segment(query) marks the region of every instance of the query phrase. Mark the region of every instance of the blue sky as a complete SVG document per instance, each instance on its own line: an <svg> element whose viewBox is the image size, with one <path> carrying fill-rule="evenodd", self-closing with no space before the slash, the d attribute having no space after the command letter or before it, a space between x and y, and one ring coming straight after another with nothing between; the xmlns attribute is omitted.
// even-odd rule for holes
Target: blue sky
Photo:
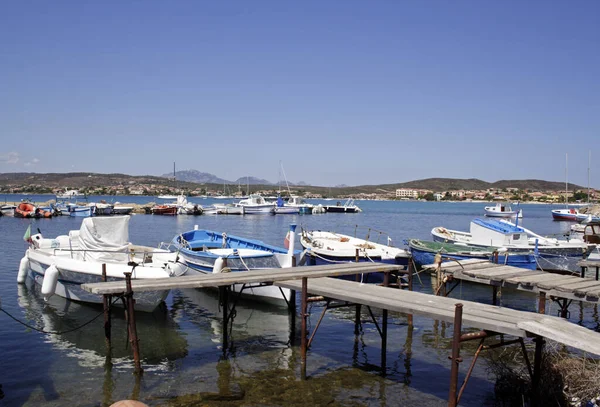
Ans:
<svg viewBox="0 0 600 407"><path fill-rule="evenodd" d="M3 2L0 21L0 172L115 172L157 175L171 171L174 160L178 169L197 169L231 180L250 175L277 182L281 160L289 181L329 186L392 183L432 177L477 178L485 180L526 179L565 180L565 153L568 157L569 181L587 186L588 152L592 149L591 186L600 186L600 1L303 1L241 1L237 2L181 1L41 1Z"/></svg>

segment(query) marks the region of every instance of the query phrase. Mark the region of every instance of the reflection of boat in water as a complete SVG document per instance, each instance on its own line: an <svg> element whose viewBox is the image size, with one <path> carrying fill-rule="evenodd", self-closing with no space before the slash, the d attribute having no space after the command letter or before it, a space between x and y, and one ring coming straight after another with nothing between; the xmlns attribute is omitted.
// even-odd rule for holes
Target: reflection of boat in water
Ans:
<svg viewBox="0 0 600 407"><path fill-rule="evenodd" d="M230 337L237 351L248 353L259 353L272 354L273 349L285 348L281 351L282 359L275 361L268 358L271 365L274 361L278 365L273 367L286 368L292 353L289 343L291 327L289 314L286 307L239 298L236 302L233 323L230 333ZM186 314L203 315L203 321L208 316L212 333L212 343L222 343L222 310L220 304L218 292L210 289L191 289L178 289L181 296L178 306L177 291L175 295L173 308L185 307ZM230 297L230 306L235 302Z"/></svg>
<svg viewBox="0 0 600 407"><path fill-rule="evenodd" d="M77 358L80 365L84 367L103 367L106 362L107 349L105 341L102 316L80 329L73 330L87 323L102 312L103 307L69 301L57 295L45 302L39 288L31 279L27 285L18 285L18 302L30 324L45 332L46 341L52 344L54 348L65 351L66 356ZM180 335L177 326L167 313L157 311L153 313L136 313L136 324L138 336L143 339L140 348L142 361L145 370L170 370L169 362L186 357L188 345L186 339ZM112 354L111 363L117 367L131 368L133 358L130 347L123 345L128 343L126 323L121 310L115 310L111 319L112 331Z"/></svg>

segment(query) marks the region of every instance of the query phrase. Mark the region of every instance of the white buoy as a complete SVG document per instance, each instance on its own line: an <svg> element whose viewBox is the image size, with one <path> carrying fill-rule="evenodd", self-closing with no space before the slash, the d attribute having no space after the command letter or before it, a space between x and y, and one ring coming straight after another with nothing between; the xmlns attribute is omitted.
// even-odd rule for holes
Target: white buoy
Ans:
<svg viewBox="0 0 600 407"><path fill-rule="evenodd" d="M23 257L20 262L17 280L18 283L21 284L25 283L25 279L26 280L29 267L29 260L27 257Z"/></svg>
<svg viewBox="0 0 600 407"><path fill-rule="evenodd" d="M55 265L51 265L51 266L47 268L44 274L41 292L43 296L45 301L55 293L59 272Z"/></svg>
<svg viewBox="0 0 600 407"><path fill-rule="evenodd" d="M194 225L194 230L198 230L199 229L198 225Z"/></svg>
<svg viewBox="0 0 600 407"><path fill-rule="evenodd" d="M214 265L213 266L213 273L221 273L224 265L224 262L222 257L218 257L215 261Z"/></svg>

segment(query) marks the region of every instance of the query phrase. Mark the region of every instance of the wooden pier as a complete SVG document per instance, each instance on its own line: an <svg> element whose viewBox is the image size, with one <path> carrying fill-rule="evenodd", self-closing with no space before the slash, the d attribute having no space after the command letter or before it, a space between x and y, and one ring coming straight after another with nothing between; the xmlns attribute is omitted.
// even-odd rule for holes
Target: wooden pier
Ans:
<svg viewBox="0 0 600 407"><path fill-rule="evenodd" d="M360 307L366 305L381 337L381 361L383 374L385 374L386 358L388 311L395 311L409 314L409 325L414 314L454 323L448 404L455 407L459 402L478 356L482 350L519 343L531 376L534 392L538 389L541 367L541 357L545 338L600 356L600 333L581 327L561 318L467 301L459 301L449 298L388 287L390 272L408 277L410 289L412 280L412 269L405 270L399 266L373 263L349 263L335 265L298 267L289 269L254 270L245 272L221 273L150 280L138 280L85 284L83 288L95 294L132 296L133 291L148 291L181 288L220 287L223 313L223 352L227 349L228 297L235 294L229 288L235 284L273 284L293 291L290 309L294 316L296 311L295 291L301 292L301 378L306 378L306 362L307 352L327 309L343 306L356 306L355 333L360 322ZM479 344L462 386L458 388L458 373L461 342L479 340ZM323 313L308 339L307 308L308 301L326 301ZM385 276L383 286L330 278L346 275L355 275L358 281L360 275L383 271ZM488 275L493 272L512 273L514 277L515 270L507 270L503 266L477 263L469 266L476 270L488 269ZM524 338L535 338L535 356L532 367L526 351ZM478 332L462 334L462 324L482 329ZM379 324L369 307L375 307L383 310ZM548 279L535 278L539 273L519 269L539 283ZM482 277L467 276L463 267L459 266L463 275L476 281ZM490 340L498 336L500 340L490 344ZM516 339L508 340L503 335L510 335ZM336 300L339 304L331 305L331 300ZM444 264L444 270L453 268ZM309 293L320 297L310 298ZM129 332L136 331L133 325ZM488 280L496 276L487 275ZM132 342L133 347L138 347L137 343ZM573 277L580 283L581 278Z"/></svg>
<svg viewBox="0 0 600 407"><path fill-rule="evenodd" d="M508 287L536 294L539 298L538 311L545 314L545 305L547 296L559 305L559 315L565 319L568 315L568 308L573 300L597 304L600 303L600 281L590 278L546 272L541 270L532 270L492 263L484 260L457 260L443 263L438 268L438 264L428 265L423 268L436 270L440 275L443 292L447 295L463 280L492 286L493 292L492 304L496 304L498 291L504 287ZM581 262L579 266L594 267L597 263ZM586 275L582 271L582 276Z"/></svg>

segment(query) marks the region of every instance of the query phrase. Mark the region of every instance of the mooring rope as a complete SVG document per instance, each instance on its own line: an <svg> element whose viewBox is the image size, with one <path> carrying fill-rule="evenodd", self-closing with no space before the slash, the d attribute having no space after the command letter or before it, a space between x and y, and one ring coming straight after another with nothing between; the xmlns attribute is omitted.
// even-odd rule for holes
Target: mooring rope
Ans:
<svg viewBox="0 0 600 407"><path fill-rule="evenodd" d="M76 331L88 325L94 321L99 317L104 314L104 310L90 320L79 326L75 328L64 331L46 331L42 329L37 328L27 323L20 320L12 315L7 311L0 307L0 311L4 313L8 316L15 321L28 328L36 331L41 333L50 334L54 334L59 335L68 333ZM118 296L111 305L113 305L123 296Z"/></svg>

